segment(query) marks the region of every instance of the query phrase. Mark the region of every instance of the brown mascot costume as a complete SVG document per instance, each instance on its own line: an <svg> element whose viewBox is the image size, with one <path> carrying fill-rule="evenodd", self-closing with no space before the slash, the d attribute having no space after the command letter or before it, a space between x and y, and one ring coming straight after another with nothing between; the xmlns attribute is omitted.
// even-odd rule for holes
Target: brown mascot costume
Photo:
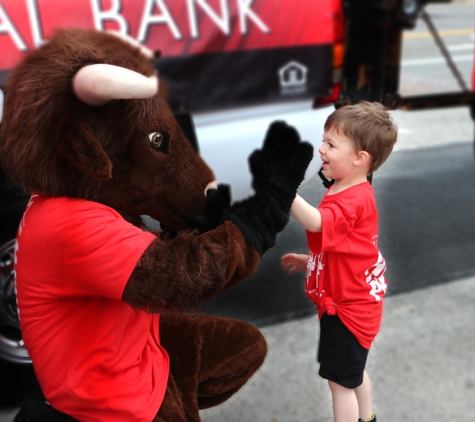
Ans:
<svg viewBox="0 0 475 422"><path fill-rule="evenodd" d="M249 157L255 195L230 205L229 190L215 182L213 172L188 143L167 105L166 93L154 71L149 52L135 43L107 33L72 29L60 31L48 42L28 55L14 70L7 84L0 140L0 155L5 173L32 195L18 229L15 263L18 308L23 337L46 401L24 403L15 421L200 421L199 410L220 404L242 387L264 361L267 345L259 330L246 322L197 313L199 303L251 276L265 251L274 245L276 235L289 220L290 207L313 154L312 145L301 141L295 129L280 121L269 127L263 146ZM160 222L167 228L157 232L148 231L141 220L144 214Z"/></svg>

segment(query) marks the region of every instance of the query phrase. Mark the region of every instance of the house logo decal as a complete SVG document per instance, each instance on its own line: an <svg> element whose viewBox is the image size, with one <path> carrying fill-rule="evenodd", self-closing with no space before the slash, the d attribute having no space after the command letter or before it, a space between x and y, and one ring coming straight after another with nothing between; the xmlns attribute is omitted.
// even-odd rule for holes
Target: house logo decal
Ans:
<svg viewBox="0 0 475 422"><path fill-rule="evenodd" d="M307 76L308 68L302 64L295 61L290 61L290 62L281 67L278 71L279 78L281 91L281 95L295 95L300 94L306 92L307 88Z"/></svg>

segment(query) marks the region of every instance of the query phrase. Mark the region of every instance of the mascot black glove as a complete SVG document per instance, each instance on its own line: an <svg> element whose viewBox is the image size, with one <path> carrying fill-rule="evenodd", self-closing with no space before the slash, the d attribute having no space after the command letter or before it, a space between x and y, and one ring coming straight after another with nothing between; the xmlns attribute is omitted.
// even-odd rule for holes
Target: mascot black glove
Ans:
<svg viewBox="0 0 475 422"><path fill-rule="evenodd" d="M252 184L256 195L235 204L225 212L225 218L230 220L239 227L247 241L251 243L261 255L275 244L276 234L284 228L289 219L291 206L299 186L304 178L306 170L313 156L313 147L307 142L302 142L296 129L282 121L278 121L271 124L266 135L262 149L254 151L249 158L250 169L253 176Z"/></svg>
<svg viewBox="0 0 475 422"><path fill-rule="evenodd" d="M257 194L265 199L275 216L276 232L280 232L288 222L290 209L298 188L304 178L308 166L313 156L313 148L309 143L300 141L300 136L295 128L286 124L285 122L278 121L271 124L266 136L262 149L254 151L249 158L250 169L253 176L252 186Z"/></svg>

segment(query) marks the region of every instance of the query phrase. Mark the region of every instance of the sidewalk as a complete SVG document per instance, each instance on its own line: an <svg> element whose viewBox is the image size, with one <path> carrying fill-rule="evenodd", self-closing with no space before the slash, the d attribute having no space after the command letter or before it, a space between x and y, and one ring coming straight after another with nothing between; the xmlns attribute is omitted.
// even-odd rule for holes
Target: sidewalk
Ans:
<svg viewBox="0 0 475 422"><path fill-rule="evenodd" d="M368 370L373 386L374 409L380 422L395 422L408 420L422 422L475 421L475 277L462 280L386 299L382 328L369 355ZM269 352L264 365L241 391L219 407L201 412L203 422L330 422L332 418L331 401L326 381L319 378L315 361L318 321L316 316L261 329L268 342Z"/></svg>

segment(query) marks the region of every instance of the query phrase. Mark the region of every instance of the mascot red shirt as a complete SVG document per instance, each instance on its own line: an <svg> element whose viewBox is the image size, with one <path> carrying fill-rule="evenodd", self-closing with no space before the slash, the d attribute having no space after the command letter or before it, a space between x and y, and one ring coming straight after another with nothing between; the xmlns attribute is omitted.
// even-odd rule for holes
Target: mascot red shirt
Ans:
<svg viewBox="0 0 475 422"><path fill-rule="evenodd" d="M382 298L386 291L385 262L377 246L378 228L377 212L372 185L365 182L330 196L331 187L318 207L322 217L322 232L307 232L308 244L310 249L308 263L306 287L307 296L316 304L320 319L326 311L330 315L337 314L344 324L355 336L363 347L369 349L379 329L382 316Z"/></svg>
<svg viewBox="0 0 475 422"><path fill-rule="evenodd" d="M15 267L20 318L28 319L29 324L21 327L25 344L35 365L35 370L45 394L53 406L62 409L79 420L98 421L150 421L155 416L159 405L163 399L168 379L168 354L160 347L158 324L159 315L135 309L121 300L123 290L140 256L156 237L128 223L113 209L96 202L63 197L51 198L38 194L33 194L20 225L18 235ZM46 279L48 284L39 284Z"/></svg>

